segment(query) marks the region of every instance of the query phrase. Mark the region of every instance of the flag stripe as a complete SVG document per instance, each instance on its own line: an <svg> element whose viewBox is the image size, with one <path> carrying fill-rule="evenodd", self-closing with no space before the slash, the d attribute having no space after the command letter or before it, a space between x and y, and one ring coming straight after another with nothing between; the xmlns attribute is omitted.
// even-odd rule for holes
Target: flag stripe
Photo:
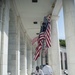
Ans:
<svg viewBox="0 0 75 75"><path fill-rule="evenodd" d="M36 37L30 42L32 42L32 46L36 41L37 43L38 37L38 36Z"/></svg>
<svg viewBox="0 0 75 75"><path fill-rule="evenodd" d="M36 52L34 58L34 60L38 60L37 59L40 55L40 51L42 48L41 44L40 47L39 45L36 49Z"/></svg>
<svg viewBox="0 0 75 75"><path fill-rule="evenodd" d="M50 30L51 32L50 28L51 30L50 25L50 24L49 22L45 33L46 43L47 48L48 47L51 46L51 35L49 34L51 34Z"/></svg>

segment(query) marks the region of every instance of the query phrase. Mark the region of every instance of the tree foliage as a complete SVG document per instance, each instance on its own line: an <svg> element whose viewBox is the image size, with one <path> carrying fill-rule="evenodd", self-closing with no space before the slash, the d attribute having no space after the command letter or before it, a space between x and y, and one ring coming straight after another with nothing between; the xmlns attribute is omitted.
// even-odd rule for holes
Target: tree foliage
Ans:
<svg viewBox="0 0 75 75"><path fill-rule="evenodd" d="M66 43L65 40L60 39L59 41L60 45L61 46L66 47Z"/></svg>

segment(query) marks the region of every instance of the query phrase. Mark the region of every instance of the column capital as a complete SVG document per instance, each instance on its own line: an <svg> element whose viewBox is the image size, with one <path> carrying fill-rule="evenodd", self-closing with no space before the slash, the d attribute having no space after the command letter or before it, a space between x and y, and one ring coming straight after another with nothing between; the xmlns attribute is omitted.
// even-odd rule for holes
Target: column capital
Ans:
<svg viewBox="0 0 75 75"><path fill-rule="evenodd" d="M59 16L57 15L52 15L51 20L58 20Z"/></svg>

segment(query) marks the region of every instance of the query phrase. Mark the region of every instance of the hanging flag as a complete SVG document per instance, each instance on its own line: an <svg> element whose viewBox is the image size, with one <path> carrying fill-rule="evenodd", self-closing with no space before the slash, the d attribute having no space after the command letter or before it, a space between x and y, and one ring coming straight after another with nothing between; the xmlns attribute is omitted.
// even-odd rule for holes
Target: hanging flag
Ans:
<svg viewBox="0 0 75 75"><path fill-rule="evenodd" d="M47 17L44 17L44 21L46 25L45 34L44 32L45 37L46 47L48 47L48 49L51 45L51 27L50 20L51 18L49 14Z"/></svg>
<svg viewBox="0 0 75 75"><path fill-rule="evenodd" d="M39 36L37 36L30 42L32 42L32 46L36 41L37 43L38 37Z"/></svg>
<svg viewBox="0 0 75 75"><path fill-rule="evenodd" d="M40 55L40 51L42 50L43 46L43 42L45 39L46 46L44 46L48 49L51 45L51 28L50 19L50 15L46 17L44 17L44 22L42 24L39 36L37 40L38 45L37 45L35 53L34 60L38 60L37 59ZM46 50L45 52L47 52Z"/></svg>
<svg viewBox="0 0 75 75"><path fill-rule="evenodd" d="M38 60L36 59L40 56L40 52L42 49L43 45L43 41L45 38L44 33L44 29L42 25L41 28L39 36L37 41L38 45L37 45L34 57L34 60Z"/></svg>
<svg viewBox="0 0 75 75"><path fill-rule="evenodd" d="M45 34L45 36L46 46L49 48L51 45L51 26L49 21L47 27Z"/></svg>

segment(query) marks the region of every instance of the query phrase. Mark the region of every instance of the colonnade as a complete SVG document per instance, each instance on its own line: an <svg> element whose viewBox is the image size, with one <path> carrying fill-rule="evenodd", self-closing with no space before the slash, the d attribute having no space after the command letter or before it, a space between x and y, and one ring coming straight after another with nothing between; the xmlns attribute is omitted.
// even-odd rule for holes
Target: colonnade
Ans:
<svg viewBox="0 0 75 75"><path fill-rule="evenodd" d="M31 41L29 37L22 24L20 17L20 15L16 13L16 12L13 7L13 3L11 6L10 4L12 3L8 0L5 0L5 2L0 3L0 11L1 9L0 14L0 75L9 75L7 74L14 75L30 75L32 71L34 71L36 66L38 65L39 67L41 64L41 56L39 57L37 61L35 61L33 60L35 51L35 47L33 45L32 47ZM66 40L66 44L68 63L68 69L69 75L74 75L75 73L75 61L74 57L75 53L74 47L75 43L74 38L75 40L75 25L74 27L75 21L74 22L75 16L75 11L74 6L75 8L74 0L63 0L62 3L63 3L64 17L65 24ZM60 57L60 50L58 37L58 33L57 29L58 25L57 23L58 19L58 15L53 15L51 18L51 46L48 50L48 61L50 66L52 67L53 71L53 75L61 75ZM69 6L69 10L68 8Z"/></svg>

